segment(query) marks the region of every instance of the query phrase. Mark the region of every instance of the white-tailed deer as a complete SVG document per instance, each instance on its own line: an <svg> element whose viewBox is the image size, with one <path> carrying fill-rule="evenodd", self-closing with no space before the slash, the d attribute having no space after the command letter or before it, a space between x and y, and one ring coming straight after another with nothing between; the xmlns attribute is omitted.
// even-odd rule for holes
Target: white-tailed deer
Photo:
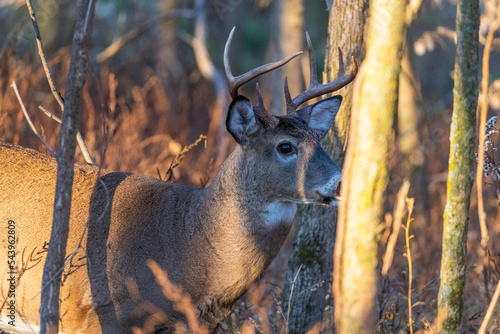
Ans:
<svg viewBox="0 0 500 334"><path fill-rule="evenodd" d="M331 204L337 197L342 171L320 146L320 140L331 126L342 100L340 96L331 97L300 110L295 109L305 101L339 89L353 80L358 70L354 61L352 74L345 74L341 55L339 61L339 75L332 83L318 84L313 51L308 37L311 74L310 87L292 100L285 82L287 115L276 117L266 112L257 86L258 102L254 107L246 97L238 96L238 88L255 77L281 66L298 54L293 54L280 61L262 66L240 76L233 77L227 57L234 29L226 42L224 64L232 101L227 116L227 128L238 144L208 188L196 188L162 181L152 177L119 172L102 171L98 186L94 189L98 168L75 164L69 239L67 249L68 259L63 273L60 299L61 333L130 333L133 326L141 327L151 312L141 301L149 301L169 317L163 326L168 327L184 318L165 297L146 263L148 259L155 260L168 275L169 280L189 294L202 322L213 328L228 312L232 305L263 272L276 255L289 231L299 203ZM5 331L36 331L39 320L40 293L44 258L50 235L56 175L56 163L54 159L29 149L0 143L0 219L3 234L0 238L0 303L1 313L0 328Z"/></svg>

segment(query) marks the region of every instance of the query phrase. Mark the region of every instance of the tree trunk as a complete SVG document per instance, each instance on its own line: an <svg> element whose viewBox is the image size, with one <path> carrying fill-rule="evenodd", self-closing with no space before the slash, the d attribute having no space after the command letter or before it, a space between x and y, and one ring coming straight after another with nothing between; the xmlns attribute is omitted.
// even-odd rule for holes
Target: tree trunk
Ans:
<svg viewBox="0 0 500 334"><path fill-rule="evenodd" d="M90 35L93 10L88 13L89 0L80 0L77 7L77 20L71 48L71 61L67 81L67 85L62 122L59 139L59 149L56 156L57 164L57 174L52 227L50 243L45 263L42 282L40 316L40 333L58 333L59 316L59 297L61 278L65 262L66 247L69 229L69 224L74 168L74 160L76 144L76 137L82 94L82 89L85 81L86 65L86 53L84 49Z"/></svg>
<svg viewBox="0 0 500 334"><path fill-rule="evenodd" d="M418 127L422 116L422 112L416 103L418 96L418 88L420 85L415 77L410 57L410 47L407 42L403 55L399 83L398 107L397 114L398 150L401 157L401 163L399 167L405 177L409 177L413 175L415 170L422 166L424 161L423 152L420 147L420 143Z"/></svg>
<svg viewBox="0 0 500 334"><path fill-rule="evenodd" d="M339 333L372 333L376 332L375 301L377 289L377 227L381 221L384 199L383 195L388 182L389 162L394 143L393 122L397 104L398 83L403 42L405 35L405 0L373 0L370 4L370 23L367 35L367 47L366 58L355 81L352 117L349 135L349 141L344 170L344 179L341 194L343 200L339 209L338 237L335 249L335 263L334 282L336 327Z"/></svg>
<svg viewBox="0 0 500 334"><path fill-rule="evenodd" d="M336 208L317 207L303 207L300 211L296 236L291 255L287 272L287 279L284 292L285 313L290 306L289 327L289 333L304 333L318 322L323 322L323 329L331 333L333 329L333 314L331 288L333 261L332 255L334 250L337 213ZM368 6L366 1L349 2L344 0L335 2L330 11L329 25L324 77L330 81L334 79L338 72L338 46L342 49L347 70L351 68L351 55L360 63L364 58L364 28L366 20ZM323 148L342 166L344 148L349 120L352 94L352 84L337 92L345 97L336 119L336 124L323 141ZM293 293L290 305L288 303L292 288L292 283L299 268L301 268L293 285Z"/></svg>
<svg viewBox="0 0 500 334"><path fill-rule="evenodd" d="M275 29L277 42L276 59L281 59L292 53L303 50L304 30L304 15L303 17L304 7L303 0L278 0L275 5L277 10L276 18L278 22ZM304 82L300 60L296 60L287 64L287 66L280 68L273 72L274 77L272 91L272 111L278 114L285 115L284 98L284 78L287 77L290 92L292 96L296 96L301 93L304 87Z"/></svg>
<svg viewBox="0 0 500 334"><path fill-rule="evenodd" d="M437 325L439 333L458 333L463 331L460 325L463 305L463 293L465 278L465 267L466 243L470 204L470 195L473 182L473 161L476 133L476 126L475 122L478 91L478 34L480 14L479 9L479 0L462 0L458 2L456 23L457 27L457 45L454 76L454 103L450 139L449 170L447 188L447 200L444 213L443 242L441 278L438 300L438 312Z"/></svg>
<svg viewBox="0 0 500 334"><path fill-rule="evenodd" d="M399 81L397 120L397 133L398 137L397 146L400 156L400 163L398 167L402 173L404 177L411 177L420 171L424 161L423 151L420 147L419 128L419 124L422 117L422 111L417 104L417 101L421 99L420 88L420 83L414 74L414 71L411 60L411 47L413 43L411 36L411 32L412 26L418 17L422 6L422 0L410 0L406 10L406 25L408 29L406 36L406 40L401 63L401 71ZM413 186L419 186L414 184Z"/></svg>

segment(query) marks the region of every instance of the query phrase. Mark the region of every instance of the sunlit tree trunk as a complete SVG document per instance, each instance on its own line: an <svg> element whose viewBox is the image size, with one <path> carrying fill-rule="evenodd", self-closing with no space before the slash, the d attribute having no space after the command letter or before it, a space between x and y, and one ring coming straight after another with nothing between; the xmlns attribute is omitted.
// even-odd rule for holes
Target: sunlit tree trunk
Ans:
<svg viewBox="0 0 500 334"><path fill-rule="evenodd" d="M478 90L478 32L480 15L478 0L459 0L457 8L457 47L455 60L454 83L454 101L450 140L449 170L447 188L447 200L444 213L443 246L441 265L441 277L438 299L438 315L437 324L439 333L458 333L463 331L460 325L463 305L463 293L465 278L465 267L466 243L470 204L470 194L473 183L473 161L476 132L476 113Z"/></svg>
<svg viewBox="0 0 500 334"><path fill-rule="evenodd" d="M397 118L398 150L401 158L399 167L405 177L410 177L422 166L424 161L423 152L420 147L419 128L419 124L422 117L422 111L418 104L420 97L420 83L415 75L411 59L411 49L412 45L411 34L411 28L419 14L422 4L422 0L411 0L408 5L406 11L406 25L408 29L406 36L406 40L401 63L401 70L399 82L399 88Z"/></svg>
<svg viewBox="0 0 500 334"><path fill-rule="evenodd" d="M419 84L414 74L410 58L409 46L407 45L404 52L402 60L402 67L400 77L399 87L397 119L398 143L398 150L401 155L401 167L404 176L410 176L414 170L423 165L423 152L420 148L420 143L418 127L422 116L421 111L417 105Z"/></svg>
<svg viewBox="0 0 500 334"><path fill-rule="evenodd" d="M393 121L396 110L402 46L405 34L405 0L372 0L370 4L370 21L367 37L367 48L366 57L355 82L351 125L349 132L349 141L344 169L344 180L341 194L343 200L339 209L339 222L335 252L334 290L335 298L335 316L338 333L372 333L376 332L375 301L377 286L377 227L381 221L385 191L388 181L388 166L394 142Z"/></svg>
<svg viewBox="0 0 500 334"><path fill-rule="evenodd" d="M305 34L304 29L304 15L303 17L304 7L303 0L279 0L275 2L276 10L276 16L277 22L275 23L276 41L276 59L281 59L285 56L292 53L303 50L303 43ZM290 91L293 97L297 95L304 89L304 80L300 61L296 60L273 72L274 77L272 91L272 109L275 114L285 114L283 85L285 76L287 77Z"/></svg>
<svg viewBox="0 0 500 334"><path fill-rule="evenodd" d="M332 255L335 243L335 234L337 215L336 208L315 207L310 206L302 208L299 216L296 237L290 259L284 296L286 302L291 294L292 282L297 272L301 268L293 287L294 292L291 299L291 304L285 303L285 311L290 307L289 325L290 333L304 333L317 323L322 321L326 331L331 333L333 326L333 308L328 306L333 304L331 290L333 263ZM360 63L364 56L364 29L366 20L368 4L365 0L354 1L341 0L334 3L330 10L327 46L326 50L325 79L330 81L334 79L338 72L338 46L342 49L347 71L351 69L351 55ZM352 97L352 85L348 85L340 91L335 93L343 95L344 99L336 120L336 124L322 143L324 148L340 165L342 164Z"/></svg>

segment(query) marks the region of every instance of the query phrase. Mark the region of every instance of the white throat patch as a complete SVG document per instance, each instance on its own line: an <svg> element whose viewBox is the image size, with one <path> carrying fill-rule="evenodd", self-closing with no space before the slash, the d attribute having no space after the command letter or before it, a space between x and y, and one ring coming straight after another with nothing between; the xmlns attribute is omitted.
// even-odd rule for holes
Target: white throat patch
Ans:
<svg viewBox="0 0 500 334"><path fill-rule="evenodd" d="M297 211L297 204L290 202L274 202L269 204L264 212L264 217L266 226L273 227L281 223L286 223L290 224L293 220Z"/></svg>

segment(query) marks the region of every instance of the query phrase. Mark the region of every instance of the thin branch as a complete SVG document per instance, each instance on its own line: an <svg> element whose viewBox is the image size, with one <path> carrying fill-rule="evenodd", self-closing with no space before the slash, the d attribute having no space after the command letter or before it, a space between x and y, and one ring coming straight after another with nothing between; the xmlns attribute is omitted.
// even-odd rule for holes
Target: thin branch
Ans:
<svg viewBox="0 0 500 334"><path fill-rule="evenodd" d="M195 13L191 10L183 9L176 9L165 13L142 24L130 30L122 36L116 40L103 51L97 55L96 59L99 64L111 58L126 44L132 41L153 28L157 26L160 22L171 19L178 18L193 18Z"/></svg>
<svg viewBox="0 0 500 334"><path fill-rule="evenodd" d="M62 112L64 112L64 101L56 87L50 70L44 50L43 44L37 21L35 12L32 5L31 0L26 0L27 5L32 22L35 32L39 54L46 76L48 82L51 90L54 96L60 107ZM79 131L77 133L77 140L80 148L85 159L87 163L91 165L95 165L92 159L89 151ZM88 9L85 24L85 32L87 29L87 23L90 10L94 1L90 1ZM55 119L53 113L51 118ZM58 123L61 123L60 119ZM47 112L43 111L47 114L48 116Z"/></svg>
<svg viewBox="0 0 500 334"><path fill-rule="evenodd" d="M478 334L484 334L486 330L486 327L491 317L496 304L500 296L500 279L495 290L495 291L492 299L490 303L484 318L479 330Z"/></svg>
<svg viewBox="0 0 500 334"><path fill-rule="evenodd" d="M64 102L55 85L48 64L45 54L41 37L36 17L35 12L32 5L31 0L26 0L27 5L29 12L30 17L35 31L38 49L39 53L46 76L51 90L56 100L59 104L62 111L64 110Z"/></svg>
<svg viewBox="0 0 500 334"><path fill-rule="evenodd" d="M80 132L77 129L77 138L78 144L83 155L87 163L91 165L96 165L93 161L87 146ZM61 119L59 118L49 111L42 106L39 106L39 109L43 111L48 117L54 120L60 124L62 123Z"/></svg>
<svg viewBox="0 0 500 334"><path fill-rule="evenodd" d="M84 27L83 29L84 33L87 33L88 29L89 19L91 17L93 17L93 13L95 8L95 0L91 0L88 5L87 11L85 19Z"/></svg>
<svg viewBox="0 0 500 334"><path fill-rule="evenodd" d="M497 19L489 28L484 50L483 59L481 89L479 100L481 107L479 130L479 139L478 158L476 178L478 202L478 212L481 234L481 245L484 251L488 248L488 243L489 239L486 221L486 214L484 210L483 189L482 185L483 183L484 165L485 131L488 106L488 91L489 69L489 60L494 33L500 24L500 20Z"/></svg>
<svg viewBox="0 0 500 334"><path fill-rule="evenodd" d="M20 104L23 111L24 115L28 122L32 130L35 134L49 150L52 154L56 155L56 153L48 144L38 132L35 127L31 120L29 115L26 110L24 105L17 88L15 81L14 80L11 86L14 90L18 100Z"/></svg>

